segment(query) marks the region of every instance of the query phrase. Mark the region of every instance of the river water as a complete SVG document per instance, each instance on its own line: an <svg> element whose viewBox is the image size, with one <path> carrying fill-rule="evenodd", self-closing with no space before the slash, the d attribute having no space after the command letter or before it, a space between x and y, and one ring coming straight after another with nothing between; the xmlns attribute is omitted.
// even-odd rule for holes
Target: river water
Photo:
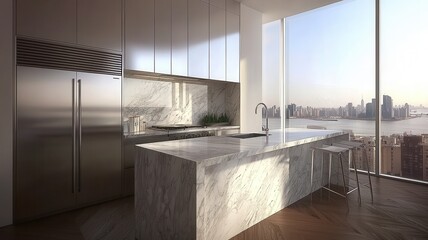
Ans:
<svg viewBox="0 0 428 240"><path fill-rule="evenodd" d="M306 128L309 126L317 126L324 127L328 129L341 130L352 130L354 134L364 136L375 136L375 121L365 120L341 119L336 120L338 121L326 121L306 119L288 119L289 123L289 127ZM381 121L381 135L403 134L404 133L417 135L424 134L428 134L428 115L423 115L419 117L404 120L394 121ZM274 118L269 120L270 129L276 129L280 128L280 123L281 123L279 118Z"/></svg>

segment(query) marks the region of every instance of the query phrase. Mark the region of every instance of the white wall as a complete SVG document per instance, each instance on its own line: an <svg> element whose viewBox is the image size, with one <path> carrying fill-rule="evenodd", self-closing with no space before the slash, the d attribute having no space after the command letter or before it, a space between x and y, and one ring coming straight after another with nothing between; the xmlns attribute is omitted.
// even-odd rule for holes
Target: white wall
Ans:
<svg viewBox="0 0 428 240"><path fill-rule="evenodd" d="M241 4L240 21L240 75L241 99L240 103L241 123L241 132L257 131L261 131L262 121L261 108L256 116L255 114L255 107L262 99L262 13Z"/></svg>
<svg viewBox="0 0 428 240"><path fill-rule="evenodd" d="M13 0L1 0L0 3L0 83L0 227L7 225L12 224L12 192L13 164L13 88L14 69L13 58L13 46L14 42L13 25Z"/></svg>
<svg viewBox="0 0 428 240"><path fill-rule="evenodd" d="M342 0L239 0L247 6L263 13L263 23L266 23L294 15L317 8L340 1Z"/></svg>

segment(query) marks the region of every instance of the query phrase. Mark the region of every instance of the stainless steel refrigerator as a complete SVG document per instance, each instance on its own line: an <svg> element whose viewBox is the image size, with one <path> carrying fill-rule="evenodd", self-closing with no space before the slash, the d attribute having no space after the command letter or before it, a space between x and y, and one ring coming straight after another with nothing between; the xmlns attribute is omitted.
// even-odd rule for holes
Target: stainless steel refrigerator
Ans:
<svg viewBox="0 0 428 240"><path fill-rule="evenodd" d="M15 175L15 207L14 216L16 222L23 221L115 198L121 194L121 86L121 76L23 66L17 66L16 156Z"/></svg>

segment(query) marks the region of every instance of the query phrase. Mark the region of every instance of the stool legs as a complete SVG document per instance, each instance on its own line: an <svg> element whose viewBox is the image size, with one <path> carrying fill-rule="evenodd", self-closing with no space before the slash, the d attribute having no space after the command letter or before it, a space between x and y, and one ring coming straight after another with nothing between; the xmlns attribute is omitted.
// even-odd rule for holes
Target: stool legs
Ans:
<svg viewBox="0 0 428 240"><path fill-rule="evenodd" d="M321 200L323 196L322 194L323 192L324 183L323 185L324 173L324 154L322 154L322 161L321 166L322 164L321 169Z"/></svg>
<svg viewBox="0 0 428 240"><path fill-rule="evenodd" d="M373 204L373 195L372 184L371 180L370 167L369 161L366 149L364 149L366 157L367 170L369 182L371 197L371 201Z"/></svg>
<svg viewBox="0 0 428 240"><path fill-rule="evenodd" d="M312 150L311 166L311 183L310 187L311 201L312 203L313 184L313 180L314 170L314 154L315 150L313 148Z"/></svg>
<svg viewBox="0 0 428 240"><path fill-rule="evenodd" d="M348 198L347 195L347 191L346 187L347 185L346 183L344 171L342 159L342 155L343 154L339 153L339 160L341 167L342 175L343 183L344 195L346 199L346 202L349 208Z"/></svg>
<svg viewBox="0 0 428 240"><path fill-rule="evenodd" d="M361 206L361 199L360 186L359 182L358 173L356 166L355 159L355 150L356 149L352 150L352 161L355 174L356 178L357 187L358 193L358 197L359 203Z"/></svg>
<svg viewBox="0 0 428 240"><path fill-rule="evenodd" d="M333 154L329 153L329 169L328 184L328 188L331 189L331 177L332 161L332 155ZM330 197L330 194L329 195Z"/></svg>

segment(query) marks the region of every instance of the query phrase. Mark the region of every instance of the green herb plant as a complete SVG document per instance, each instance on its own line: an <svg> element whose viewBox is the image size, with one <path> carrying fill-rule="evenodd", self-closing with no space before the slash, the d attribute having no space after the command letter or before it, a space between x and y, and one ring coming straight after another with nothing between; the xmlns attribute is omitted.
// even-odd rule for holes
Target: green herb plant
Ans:
<svg viewBox="0 0 428 240"><path fill-rule="evenodd" d="M201 121L203 125L211 125L217 123L229 123L230 120L228 116L224 113L223 113L220 115L219 115L212 113L208 113L203 117Z"/></svg>

